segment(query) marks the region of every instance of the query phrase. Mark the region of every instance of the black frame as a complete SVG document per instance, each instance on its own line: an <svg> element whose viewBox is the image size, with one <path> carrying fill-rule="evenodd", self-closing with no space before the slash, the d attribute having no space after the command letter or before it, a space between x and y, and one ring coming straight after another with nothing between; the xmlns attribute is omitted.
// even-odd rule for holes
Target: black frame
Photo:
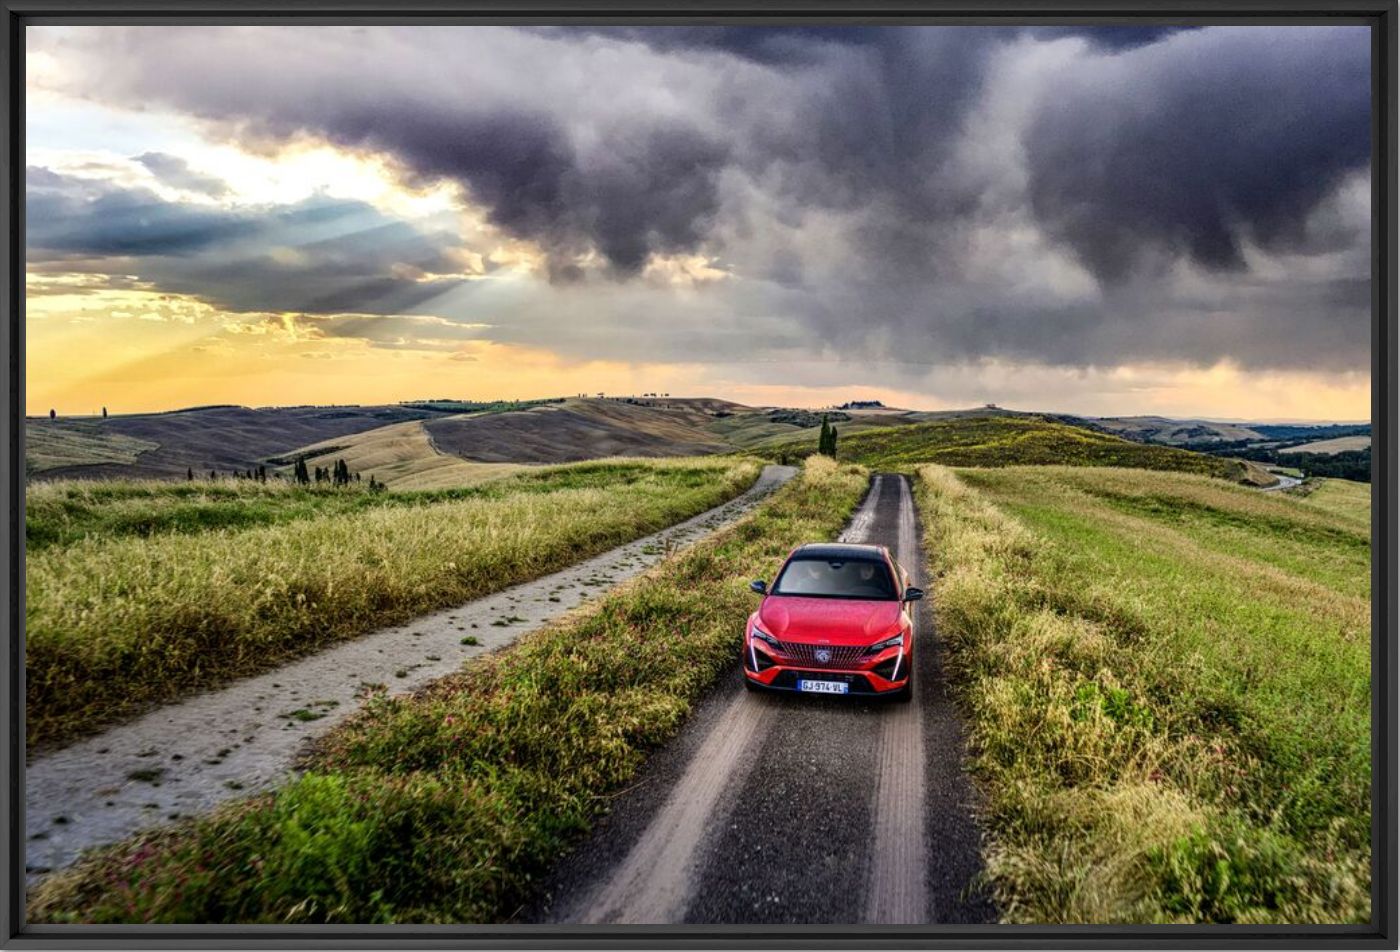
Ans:
<svg viewBox="0 0 1400 952"><path fill-rule="evenodd" d="M0 944L7 948L312 948L345 949L395 947L430 948L1041 948L1118 947L1165 948L1398 948L1396 697L1397 693L1396 456L1397 382L1397 250L1397 0L874 0L653 0L406 0L0 0L3 121L0 125L0 213L7 225L0 237L0 314L8 327L0 345L7 377L5 412L0 419L0 489L9 510L0 562L7 584L0 603L7 649L0 666L0 732L4 746L0 775L0 849L5 860L0 872ZM717 23L764 25L792 22L838 24L920 23L1156 24L1363 23L1372 28L1372 487L1372 920L1369 925L1299 926L731 926L618 927L461 925L457 926L25 926L24 823L23 445L24 363L24 25L59 23L165 23L175 20L222 24L253 22L312 24L329 22L678 24Z"/></svg>

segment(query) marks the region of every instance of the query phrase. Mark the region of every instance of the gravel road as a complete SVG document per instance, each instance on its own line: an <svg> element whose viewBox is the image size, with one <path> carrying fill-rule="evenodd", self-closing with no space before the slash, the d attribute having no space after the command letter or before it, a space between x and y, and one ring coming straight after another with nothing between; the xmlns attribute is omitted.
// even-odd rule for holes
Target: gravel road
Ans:
<svg viewBox="0 0 1400 952"><path fill-rule="evenodd" d="M158 710L36 759L26 767L26 866L30 879L71 862L81 850L184 815L206 811L222 801L272 786L288 777L303 746L355 710L369 685L384 685L393 692L408 691L454 671L472 657L510 643L649 567L665 556L738 519L798 472L794 467L767 466L749 490L720 507L536 581L353 640L263 674ZM468 635L478 640L474 646L461 643Z"/></svg>
<svg viewBox="0 0 1400 952"><path fill-rule="evenodd" d="M581 846L562 861L544 885L539 903L521 916L534 921L606 923L957 923L992 921L996 910L972 884L981 867L974 792L964 770L965 753L958 713L946 690L941 653L927 599L916 604L916 697L907 705L822 697L751 695L742 688L738 666L701 703L677 739L654 755ZM877 476L842 540L888 544L917 586L926 583L910 486L903 476Z"/></svg>

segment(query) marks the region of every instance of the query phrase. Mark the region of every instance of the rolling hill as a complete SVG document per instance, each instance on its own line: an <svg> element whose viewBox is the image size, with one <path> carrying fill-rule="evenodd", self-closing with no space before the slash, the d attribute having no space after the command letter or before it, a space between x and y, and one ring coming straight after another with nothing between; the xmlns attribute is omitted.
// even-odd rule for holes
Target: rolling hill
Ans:
<svg viewBox="0 0 1400 952"><path fill-rule="evenodd" d="M534 407L520 412L483 415L455 415L429 420L423 426L437 450L470 461L488 463L558 463L613 456L653 457L699 455L729 452L735 448L705 428L715 411L678 404L666 407L604 399L571 399L559 404Z"/></svg>
<svg viewBox="0 0 1400 952"><path fill-rule="evenodd" d="M1248 440L1264 440L1268 437L1245 425L1198 420L1179 420L1156 416L1084 418L1082 422L1122 437L1136 441L1178 445L1207 442L1230 442Z"/></svg>
<svg viewBox="0 0 1400 952"><path fill-rule="evenodd" d="M87 418L31 419L26 420L27 470L48 478L135 478L184 476L189 468L198 473L249 468L270 457L314 443L391 424L433 415L430 411L393 406L310 406L255 409L235 406L210 406L160 413L113 416L106 419ZM59 452L76 447L84 451L80 454Z"/></svg>
<svg viewBox="0 0 1400 952"><path fill-rule="evenodd" d="M818 411L776 407L752 407L712 398L574 398L541 401L477 403L439 400L384 406L250 408L217 406L143 415L27 421L28 466L31 477L166 478L250 469L261 464L286 469L298 458L328 469L338 458L366 478L371 475L397 489L428 489L467 485L514 471L517 467L623 456L659 458L746 452L792 460L814 453L823 416L839 427L840 457L882 468L904 468L932 462L967 466L1064 463L1194 472L1263 485L1273 481L1259 465L1231 458L1233 446L1252 446L1253 439L1233 440L1248 429L1151 417L1089 419L1017 412L990 407L950 411L914 411L880 406ZM1202 438L1189 448L1161 443Z"/></svg>
<svg viewBox="0 0 1400 952"><path fill-rule="evenodd" d="M427 434L423 420L409 420L342 437L337 437L296 450L288 456L304 458L309 466L330 467L336 459L343 459L350 470L367 479L372 477L396 489L415 490L447 488L468 485L517 472L522 468L518 464L473 462L439 451Z"/></svg>
<svg viewBox="0 0 1400 952"><path fill-rule="evenodd" d="M838 458L881 469L904 469L927 463L961 466L1050 465L1116 466L1202 474L1242 482L1252 475L1244 463L1163 446L1139 443L1039 416L1001 414L955 418L839 437Z"/></svg>

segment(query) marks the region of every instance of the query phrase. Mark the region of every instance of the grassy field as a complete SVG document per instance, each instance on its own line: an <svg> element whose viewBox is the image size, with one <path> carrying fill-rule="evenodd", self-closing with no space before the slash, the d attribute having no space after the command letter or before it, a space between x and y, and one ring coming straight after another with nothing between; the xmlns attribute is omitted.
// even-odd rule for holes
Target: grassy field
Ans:
<svg viewBox="0 0 1400 952"><path fill-rule="evenodd" d="M1371 446L1371 437L1366 435L1333 438L1280 449L1279 455L1295 453L1316 453L1323 454L1338 453L1365 449Z"/></svg>
<svg viewBox="0 0 1400 952"><path fill-rule="evenodd" d="M108 431L96 422L89 424L67 421L62 425L56 425L46 420L26 420L25 447L26 474L32 475L63 467L99 464L133 464L140 454L158 448L158 443Z"/></svg>
<svg viewBox="0 0 1400 952"><path fill-rule="evenodd" d="M422 421L406 421L343 437L339 437L303 448L292 455L305 457L309 466L331 466L336 459L344 459L349 469L360 474L365 481L372 476L394 489L438 489L469 485L519 471L521 466L507 463L475 463L439 451L429 438Z"/></svg>
<svg viewBox="0 0 1400 952"><path fill-rule="evenodd" d="M882 470L909 469L927 463L960 466L1056 465L1137 467L1156 470L1197 473L1235 480L1245 478L1245 467L1237 462L1168 447L1131 442L1114 436L1037 417L1004 415L962 418L839 435L838 458Z"/></svg>
<svg viewBox="0 0 1400 952"><path fill-rule="evenodd" d="M483 922L509 919L526 899L533 881L606 805L607 797L627 783L649 750L673 734L700 693L734 660L735 624L754 605L747 580L765 573L796 543L836 536L866 489L864 472L820 458L809 461L803 474L745 519L617 589L586 610L467 667L416 697L381 696L332 734L311 759L307 773L275 793L237 802L210 815L102 850L43 883L32 899L30 921L147 922ZM635 651L644 636L655 651ZM652 663L657 652L670 663Z"/></svg>
<svg viewBox="0 0 1400 952"><path fill-rule="evenodd" d="M1362 530L1368 529L1371 523L1371 484L1342 479L1321 478L1309 480L1295 491L1307 505L1319 509L1347 522L1355 528Z"/></svg>
<svg viewBox="0 0 1400 952"><path fill-rule="evenodd" d="M752 459L609 461L535 470L467 489L417 493L311 490L246 483L75 483L33 487L26 519L32 539L26 563L27 725L31 750L228 678L254 673L317 647L540 576L713 507L749 487L759 468Z"/></svg>
<svg viewBox="0 0 1400 952"><path fill-rule="evenodd" d="M1237 488L1196 476L1125 470L1058 467L960 470L926 467L918 484L941 632L948 643L952 680L968 715L974 771L986 796L989 879L1005 919L1016 922L1364 922L1370 916L1370 557L1368 525L1328 510L1347 489L1336 489L1320 503Z"/></svg>

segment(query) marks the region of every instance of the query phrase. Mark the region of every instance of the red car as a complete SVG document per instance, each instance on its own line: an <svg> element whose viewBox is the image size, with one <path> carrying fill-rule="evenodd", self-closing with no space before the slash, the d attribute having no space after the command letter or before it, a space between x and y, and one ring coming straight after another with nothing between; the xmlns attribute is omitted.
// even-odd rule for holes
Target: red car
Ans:
<svg viewBox="0 0 1400 952"><path fill-rule="evenodd" d="M777 690L827 694L878 695L906 701L912 696L913 624L907 605L923 597L923 591L908 584L908 576L884 546L847 544L808 544L792 551L770 589L763 580L751 582L751 588L765 597L747 622L743 645L743 670L745 686L752 690Z"/></svg>

